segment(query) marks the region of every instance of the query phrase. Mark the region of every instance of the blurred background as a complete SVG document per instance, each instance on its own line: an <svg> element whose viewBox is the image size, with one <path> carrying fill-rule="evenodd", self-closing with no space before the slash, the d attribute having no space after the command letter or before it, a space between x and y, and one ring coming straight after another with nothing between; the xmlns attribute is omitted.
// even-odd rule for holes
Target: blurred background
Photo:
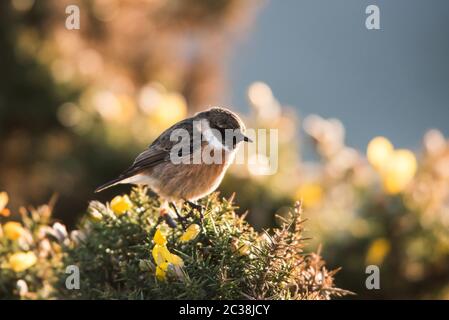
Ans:
<svg viewBox="0 0 449 320"><path fill-rule="evenodd" d="M249 211L248 219L259 230L276 224L275 214L284 215L295 200L302 200L312 250L320 246L330 268L343 267L337 278L337 286L357 292L357 298L449 298L449 121L449 61L449 2L442 0L348 1L128 0L5 0L0 2L0 190L9 193L8 211L4 208L7 201L0 199L0 220L16 214L20 206L46 203L54 193L58 195L55 211L56 218L73 227L85 211L89 199L110 200L114 195L130 190L127 186L114 188L97 195L92 193L95 187L117 175L164 129L187 116L212 105L224 105L240 113L249 127L279 129L279 171L273 176L260 175L263 167L233 166L219 190L227 197L234 192L241 212ZM370 3L379 5L381 12L381 31L370 31L365 28L365 9ZM365 285L365 267L371 264L380 265L382 290L366 290ZM65 8L72 4L78 5L81 13L81 30L67 30Z"/></svg>

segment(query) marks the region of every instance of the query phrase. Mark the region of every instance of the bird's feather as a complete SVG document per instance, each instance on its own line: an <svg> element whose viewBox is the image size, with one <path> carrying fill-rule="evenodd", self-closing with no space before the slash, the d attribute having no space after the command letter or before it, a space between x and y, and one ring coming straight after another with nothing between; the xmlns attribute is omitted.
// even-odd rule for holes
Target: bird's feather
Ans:
<svg viewBox="0 0 449 320"><path fill-rule="evenodd" d="M194 116L177 123L166 130L150 144L148 148L137 156L133 164L126 170L120 174L117 178L110 181L97 188L95 192L101 191L135 175L141 172L152 168L162 163L170 160L170 153L173 147L174 146L182 142L186 145L180 145L182 152L179 156L186 157L191 157L196 149L201 146L193 143L194 131L199 129L194 126ZM177 129L181 129L186 130L189 135L188 146L186 141L179 141L173 141L170 139L172 134ZM201 136L198 130L197 133Z"/></svg>

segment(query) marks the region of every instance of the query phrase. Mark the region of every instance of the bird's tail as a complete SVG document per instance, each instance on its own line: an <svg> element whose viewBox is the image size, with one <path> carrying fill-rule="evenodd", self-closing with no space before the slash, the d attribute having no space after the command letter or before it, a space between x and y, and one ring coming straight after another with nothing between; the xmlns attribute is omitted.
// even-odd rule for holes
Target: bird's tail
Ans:
<svg viewBox="0 0 449 320"><path fill-rule="evenodd" d="M101 192L102 191L119 183L124 179L123 177L119 177L117 178L112 180L102 185L95 189L95 193Z"/></svg>

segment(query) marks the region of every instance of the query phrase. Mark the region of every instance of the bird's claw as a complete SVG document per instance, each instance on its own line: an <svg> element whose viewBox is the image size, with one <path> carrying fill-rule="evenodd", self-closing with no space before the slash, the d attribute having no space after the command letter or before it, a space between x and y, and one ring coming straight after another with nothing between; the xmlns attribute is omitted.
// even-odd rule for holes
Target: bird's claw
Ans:
<svg viewBox="0 0 449 320"><path fill-rule="evenodd" d="M192 209L189 213L189 216L192 216L193 214L193 210L195 210L195 209L199 212L200 218L202 221L204 217L205 206L198 204L192 202L187 200L188 201L185 201L190 207Z"/></svg>
<svg viewBox="0 0 449 320"><path fill-rule="evenodd" d="M183 217L179 212L175 204L174 203L170 203L170 205L175 213L179 222L181 223L183 230L186 230L187 226L187 217Z"/></svg>

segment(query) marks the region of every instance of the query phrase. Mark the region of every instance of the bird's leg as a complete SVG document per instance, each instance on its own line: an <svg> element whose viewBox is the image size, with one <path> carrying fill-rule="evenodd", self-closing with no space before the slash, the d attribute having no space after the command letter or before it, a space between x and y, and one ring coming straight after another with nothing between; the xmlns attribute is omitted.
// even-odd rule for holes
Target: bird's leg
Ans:
<svg viewBox="0 0 449 320"><path fill-rule="evenodd" d="M160 214L159 218L157 222L157 225L163 221L164 221L172 228L176 228L177 226L177 224L170 215L169 212L169 208L167 208L167 202L164 202L161 206L160 210Z"/></svg>
<svg viewBox="0 0 449 320"><path fill-rule="evenodd" d="M194 211L195 209L199 212L201 220L203 220L204 216L203 213L205 209L205 207L204 206L193 202L188 200L185 200L185 201ZM193 211L192 211L188 214L191 215L192 215Z"/></svg>
<svg viewBox="0 0 449 320"><path fill-rule="evenodd" d="M174 211L184 230L186 229L186 223L187 217L183 217L179 212L176 206L173 202L170 202L169 204L170 206Z"/></svg>

